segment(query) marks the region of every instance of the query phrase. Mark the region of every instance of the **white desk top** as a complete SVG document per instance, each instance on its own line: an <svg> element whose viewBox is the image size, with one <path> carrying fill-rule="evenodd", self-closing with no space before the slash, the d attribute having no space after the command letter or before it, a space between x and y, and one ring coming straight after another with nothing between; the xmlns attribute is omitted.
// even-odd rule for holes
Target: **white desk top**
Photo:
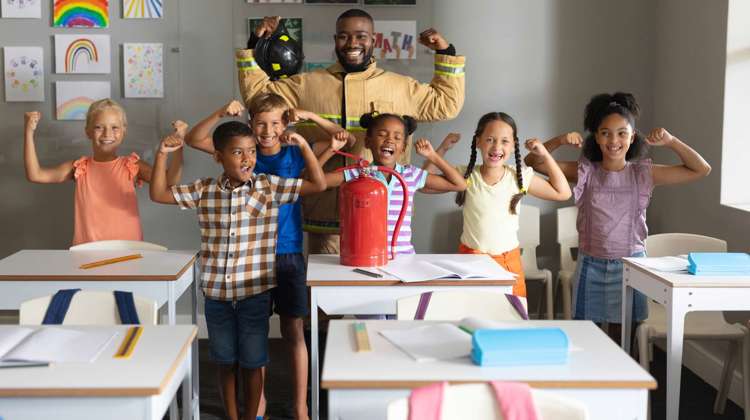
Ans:
<svg viewBox="0 0 750 420"><path fill-rule="evenodd" d="M179 251L87 250L74 251L66 250L22 250L0 260L0 281L38 280L57 281L63 280L92 281L98 280L113 281L131 280L144 281L152 280L157 281L173 281L178 279L194 262L197 251ZM100 260L128 255L142 253L143 258L120 262L88 269L79 269L80 265Z"/></svg>
<svg viewBox="0 0 750 420"><path fill-rule="evenodd" d="M60 363L45 367L7 368L0 369L0 397L84 396L148 396L160 394L167 384L181 360L187 356L187 351L197 333L197 327L189 325L177 326L146 326L129 359L115 359L113 356L123 340L127 326L95 327L73 327L65 326L65 328L119 330L118 334L94 363ZM0 328L13 328L6 324Z"/></svg>
<svg viewBox="0 0 750 420"><path fill-rule="evenodd" d="M554 365L507 367L482 367L475 365L468 357L446 361L426 362L417 362L386 340L378 331L382 329L412 328L430 321L366 321L366 327L372 348L372 352L356 352L351 320L332 320L329 326L321 386L328 389L359 388L412 388L444 380L454 383L500 380L525 382L535 387L546 388L641 388L656 389L655 379L592 323L588 321L514 321L531 325L561 327L568 336L571 344L582 349L570 352L568 364Z"/></svg>
<svg viewBox="0 0 750 420"><path fill-rule="evenodd" d="M308 257L307 280L307 286L389 286L393 285L414 286L436 285L465 286L496 286L501 285L512 286L516 280L474 279L444 279L419 282L405 283L397 278L384 273L382 278L373 278L353 271L354 267L341 265L339 261L339 255L323 254L315 254ZM482 254L416 254L415 257L427 261L436 261L449 259L453 261L465 264L470 264L478 260L488 259L492 261L490 256Z"/></svg>
<svg viewBox="0 0 750 420"><path fill-rule="evenodd" d="M678 288L725 288L750 287L750 276L711 276L695 275L684 273L666 272L643 266L630 258L623 258L625 270L630 269L634 269L651 277L669 287Z"/></svg>

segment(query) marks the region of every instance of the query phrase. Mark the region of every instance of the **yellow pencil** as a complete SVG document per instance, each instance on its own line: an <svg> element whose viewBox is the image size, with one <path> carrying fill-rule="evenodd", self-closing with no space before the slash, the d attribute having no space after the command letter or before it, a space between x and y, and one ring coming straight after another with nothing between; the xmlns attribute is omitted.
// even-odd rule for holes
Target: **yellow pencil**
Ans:
<svg viewBox="0 0 750 420"><path fill-rule="evenodd" d="M129 327L123 340L119 348L113 357L117 358L130 358L139 339L143 331L143 327L136 326Z"/></svg>
<svg viewBox="0 0 750 420"><path fill-rule="evenodd" d="M88 269L101 266L130 260L142 258L143 256L140 254L131 254L133 255L128 255L120 257L112 258L93 262L81 265L79 268L82 269Z"/></svg>

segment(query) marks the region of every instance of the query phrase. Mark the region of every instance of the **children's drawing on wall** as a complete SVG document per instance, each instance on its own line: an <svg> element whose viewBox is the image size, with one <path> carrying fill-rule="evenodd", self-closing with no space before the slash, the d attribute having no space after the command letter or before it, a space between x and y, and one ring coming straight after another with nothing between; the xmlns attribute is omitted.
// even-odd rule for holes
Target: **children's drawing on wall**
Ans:
<svg viewBox="0 0 750 420"><path fill-rule="evenodd" d="M5 100L8 102L44 102L44 89L43 49L40 47L4 47L5 93Z"/></svg>
<svg viewBox="0 0 750 420"><path fill-rule="evenodd" d="M106 74L110 73L110 35L86 35L82 34L60 35L55 36L55 67L56 73L77 73L86 74L99 73Z"/></svg>
<svg viewBox="0 0 750 420"><path fill-rule="evenodd" d="M41 18L41 0L0 0L1 17L5 18Z"/></svg>
<svg viewBox="0 0 750 420"><path fill-rule="evenodd" d="M123 5L123 18L128 19L161 19L163 16L163 4L162 0L123 0L122 7Z"/></svg>
<svg viewBox="0 0 750 420"><path fill-rule="evenodd" d="M334 64L334 62L330 61L332 62L305 62L304 71L307 72L311 72L320 69L326 70L325 69Z"/></svg>
<svg viewBox="0 0 750 420"><path fill-rule="evenodd" d="M300 48L303 45L302 18L282 18L279 24L279 29L283 25L285 26L289 35L300 44ZM261 25L263 18L248 18L248 35L254 32L257 26Z"/></svg>
<svg viewBox="0 0 750 420"><path fill-rule="evenodd" d="M373 56L382 60L386 59L409 60L416 59L416 43L417 39L416 26L416 21L403 21L377 20L374 22L375 32L375 40Z"/></svg>
<svg viewBox="0 0 750 420"><path fill-rule="evenodd" d="M108 0L54 0L53 11L53 27L74 27L97 28L105 28L109 26L109 17Z"/></svg>
<svg viewBox="0 0 750 420"><path fill-rule="evenodd" d="M55 82L56 92L56 120L84 120L90 104L97 100L111 97L111 89L110 82L92 81L75 82L63 81Z"/></svg>
<svg viewBox="0 0 750 420"><path fill-rule="evenodd" d="M124 96L134 98L162 98L164 94L163 71L163 44L159 43L125 43L123 46L123 57Z"/></svg>

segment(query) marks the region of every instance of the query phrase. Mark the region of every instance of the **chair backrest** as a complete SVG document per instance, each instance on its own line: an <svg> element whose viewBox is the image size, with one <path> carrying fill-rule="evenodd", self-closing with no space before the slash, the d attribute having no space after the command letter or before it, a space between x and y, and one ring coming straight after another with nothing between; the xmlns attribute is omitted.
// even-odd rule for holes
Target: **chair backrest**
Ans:
<svg viewBox="0 0 750 420"><path fill-rule="evenodd" d="M692 252L727 252L727 245L726 241L716 238L701 235L685 233L664 233L662 234L649 235L645 240L646 254L651 257L671 256L685 254Z"/></svg>
<svg viewBox="0 0 750 420"><path fill-rule="evenodd" d="M497 403L491 387L486 384L463 384L448 386L443 396L441 420L462 420L468 418L476 420L504 420ZM540 418L544 420L550 419L559 420L588 420L587 408L578 401L562 397L550 392L532 389L532 397ZM407 420L409 415L408 398L401 398L390 403L387 410L387 420Z"/></svg>
<svg viewBox="0 0 750 420"><path fill-rule="evenodd" d="M557 209L557 241L560 247L560 270L571 272L575 271L576 263L576 258L574 258L572 250L578 247L579 240L576 223L577 215L577 206L570 206Z"/></svg>
<svg viewBox="0 0 750 420"><path fill-rule="evenodd" d="M114 295L111 291L103 291L81 290L73 296L67 313L63 325L116 325L121 323ZM21 304L19 310L19 323L25 325L41 325L48 306L51 300L51 296L45 296L26 301ZM139 319L142 325L157 325L157 305L155 301L150 299L134 296L134 302Z"/></svg>
<svg viewBox="0 0 750 420"><path fill-rule="evenodd" d="M423 320L457 321L469 317L498 321L507 320L521 320L522 318L503 293L472 291L450 290L432 292ZM397 299L397 320L413 320L420 302L421 295L416 295ZM518 297L526 310L527 306L526 298Z"/></svg>
<svg viewBox="0 0 750 420"><path fill-rule="evenodd" d="M84 243L72 246L68 249L73 250L133 250L156 251L166 251L167 247L160 245L143 241L119 240L105 240L103 241L97 241Z"/></svg>
<svg viewBox="0 0 750 420"><path fill-rule="evenodd" d="M522 265L525 271L539 271L537 260L536 249L540 244L540 211L538 207L527 205L519 205L519 224L518 237L521 250L521 255Z"/></svg>

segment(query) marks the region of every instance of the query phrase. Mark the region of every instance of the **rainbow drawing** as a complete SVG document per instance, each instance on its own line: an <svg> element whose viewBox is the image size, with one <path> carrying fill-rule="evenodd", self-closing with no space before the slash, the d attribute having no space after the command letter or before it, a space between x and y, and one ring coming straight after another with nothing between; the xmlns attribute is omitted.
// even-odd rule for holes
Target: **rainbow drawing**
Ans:
<svg viewBox="0 0 750 420"><path fill-rule="evenodd" d="M95 101L91 98L80 96L64 102L57 106L56 111L57 120L85 120L86 114L90 105Z"/></svg>
<svg viewBox="0 0 750 420"><path fill-rule="evenodd" d="M162 0L123 0L123 18L155 18L157 19L162 18L163 12L163 4Z"/></svg>
<svg viewBox="0 0 750 420"><path fill-rule="evenodd" d="M78 61L81 57L85 57L89 63L99 62L98 52L95 44L90 39L84 38L79 38L70 43L66 51L64 60L65 64L65 73L75 72Z"/></svg>
<svg viewBox="0 0 750 420"><path fill-rule="evenodd" d="M53 21L53 26L58 27L75 27L104 28L109 26L109 21L108 0L54 0Z"/></svg>

